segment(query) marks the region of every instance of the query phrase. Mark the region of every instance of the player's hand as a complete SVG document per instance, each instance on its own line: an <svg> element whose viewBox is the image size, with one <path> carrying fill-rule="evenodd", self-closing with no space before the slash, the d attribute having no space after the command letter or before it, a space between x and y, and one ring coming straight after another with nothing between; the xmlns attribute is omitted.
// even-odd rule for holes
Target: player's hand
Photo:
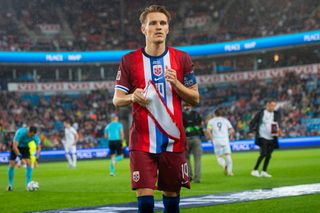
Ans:
<svg viewBox="0 0 320 213"><path fill-rule="evenodd" d="M21 153L16 156L21 160L22 158L22 154Z"/></svg>
<svg viewBox="0 0 320 213"><path fill-rule="evenodd" d="M139 88L135 90L132 95L131 98L132 103L137 103L143 106L146 106L149 102L145 97L143 93L143 89Z"/></svg>
<svg viewBox="0 0 320 213"><path fill-rule="evenodd" d="M164 76L167 81L171 83L172 86L176 86L177 82L176 70L175 72L175 70L170 68L167 66L166 65Z"/></svg>

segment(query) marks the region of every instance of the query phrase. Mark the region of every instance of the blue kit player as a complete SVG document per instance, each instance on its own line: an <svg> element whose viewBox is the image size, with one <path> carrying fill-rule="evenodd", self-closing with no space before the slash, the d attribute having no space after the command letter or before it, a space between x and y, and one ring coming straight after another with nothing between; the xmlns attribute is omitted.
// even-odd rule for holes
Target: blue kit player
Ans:
<svg viewBox="0 0 320 213"><path fill-rule="evenodd" d="M27 165L26 170L26 187L28 184L32 179L32 168L30 158L30 151L29 146L28 146L31 141L34 141L37 145L37 158L39 157L40 151L40 139L38 135L37 136L37 131L36 127L32 126L24 128L21 128L16 131L11 149L9 164L8 174L9 184L7 190L8 191L12 191L13 189L14 171L15 164L15 160L18 156L20 159L24 159Z"/></svg>

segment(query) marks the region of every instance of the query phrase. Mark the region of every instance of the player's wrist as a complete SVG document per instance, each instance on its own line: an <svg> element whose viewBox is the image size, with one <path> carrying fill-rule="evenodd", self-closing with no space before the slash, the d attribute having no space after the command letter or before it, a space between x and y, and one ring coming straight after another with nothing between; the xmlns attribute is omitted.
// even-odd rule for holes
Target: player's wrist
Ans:
<svg viewBox="0 0 320 213"><path fill-rule="evenodd" d="M134 103L134 98L133 94L130 94L130 95L129 99L131 103Z"/></svg>
<svg viewBox="0 0 320 213"><path fill-rule="evenodd" d="M176 89L179 89L182 84L181 83L181 82L176 79L175 81L171 82L171 86Z"/></svg>

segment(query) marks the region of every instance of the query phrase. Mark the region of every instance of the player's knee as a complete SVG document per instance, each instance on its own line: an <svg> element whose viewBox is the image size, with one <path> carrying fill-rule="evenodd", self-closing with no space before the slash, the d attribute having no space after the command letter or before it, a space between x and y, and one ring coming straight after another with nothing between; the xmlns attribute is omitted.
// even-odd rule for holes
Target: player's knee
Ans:
<svg viewBox="0 0 320 213"><path fill-rule="evenodd" d="M138 205L139 213L147 213L154 212L154 197L149 195L147 196L142 196L138 197Z"/></svg>
<svg viewBox="0 0 320 213"><path fill-rule="evenodd" d="M263 152L259 155L264 158L267 156L267 153L265 152Z"/></svg>
<svg viewBox="0 0 320 213"><path fill-rule="evenodd" d="M220 160L224 158L222 157L224 156L220 155L215 157L217 158L215 159Z"/></svg>
<svg viewBox="0 0 320 213"><path fill-rule="evenodd" d="M30 167L31 165L31 160L30 159L26 159L26 165Z"/></svg>

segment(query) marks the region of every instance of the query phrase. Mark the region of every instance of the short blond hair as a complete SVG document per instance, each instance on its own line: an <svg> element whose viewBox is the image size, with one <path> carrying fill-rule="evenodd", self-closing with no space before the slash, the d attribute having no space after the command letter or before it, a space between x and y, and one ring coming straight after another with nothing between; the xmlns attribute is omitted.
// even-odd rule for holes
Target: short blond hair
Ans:
<svg viewBox="0 0 320 213"><path fill-rule="evenodd" d="M168 24L171 20L171 15L169 11L163 6L159 5L151 5L147 7L142 11L142 12L139 19L141 24L144 24L146 20L147 15L150 13L157 12L165 14L167 18L168 22Z"/></svg>

